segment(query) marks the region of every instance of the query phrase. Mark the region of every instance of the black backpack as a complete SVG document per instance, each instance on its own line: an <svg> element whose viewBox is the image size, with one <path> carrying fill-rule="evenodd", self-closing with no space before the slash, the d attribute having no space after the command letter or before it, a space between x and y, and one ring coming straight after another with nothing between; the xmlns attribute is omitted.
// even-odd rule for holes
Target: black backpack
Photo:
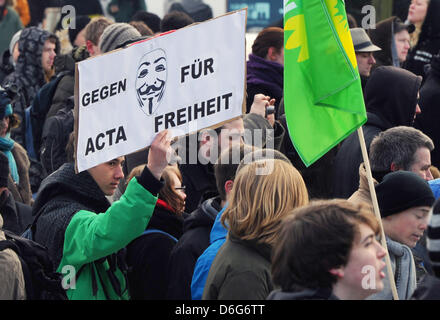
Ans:
<svg viewBox="0 0 440 320"><path fill-rule="evenodd" d="M61 71L54 79L42 86L36 95L30 107L27 108L26 113L30 113L26 116L29 117L26 130L26 149L31 151L30 156L39 160L40 141L42 136L43 128L47 113L48 113L52 103L53 97L60 81L64 78L65 75L71 73L68 71Z"/></svg>
<svg viewBox="0 0 440 320"><path fill-rule="evenodd" d="M53 116L48 118L44 124L41 140L40 153L40 160L46 175L50 174L67 162L66 148L69 138L70 133L73 132L74 126L73 99L69 98L65 107L61 109Z"/></svg>
<svg viewBox="0 0 440 320"><path fill-rule="evenodd" d="M6 240L0 241L0 250L11 249L17 254L21 263L25 282L26 295L28 300L68 300L66 292L62 285L62 274L53 271L53 263L48 253L47 248L31 240L18 236L11 232L4 230Z"/></svg>

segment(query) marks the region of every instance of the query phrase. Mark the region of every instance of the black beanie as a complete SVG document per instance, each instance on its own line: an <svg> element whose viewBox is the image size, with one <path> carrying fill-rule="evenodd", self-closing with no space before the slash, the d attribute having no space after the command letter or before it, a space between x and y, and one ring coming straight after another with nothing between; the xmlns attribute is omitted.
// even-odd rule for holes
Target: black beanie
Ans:
<svg viewBox="0 0 440 320"><path fill-rule="evenodd" d="M75 24L75 28L70 28L68 29L69 39L72 45L73 46L77 36L87 25L91 20L92 19L87 16L78 16L76 19Z"/></svg>
<svg viewBox="0 0 440 320"><path fill-rule="evenodd" d="M2 152L0 152L0 187L6 187L8 186L9 166L9 161L6 155Z"/></svg>
<svg viewBox="0 0 440 320"><path fill-rule="evenodd" d="M416 174L408 171L396 171L388 174L383 178L382 182L376 185L375 188L381 216L384 217L399 213L409 208L421 206L432 206L435 200L432 190L427 182Z"/></svg>

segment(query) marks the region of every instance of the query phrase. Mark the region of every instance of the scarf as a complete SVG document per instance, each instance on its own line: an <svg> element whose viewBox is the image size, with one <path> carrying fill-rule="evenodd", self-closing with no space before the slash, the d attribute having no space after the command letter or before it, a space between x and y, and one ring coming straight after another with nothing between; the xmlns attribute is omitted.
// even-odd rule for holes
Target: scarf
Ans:
<svg viewBox="0 0 440 320"><path fill-rule="evenodd" d="M283 76L284 66L278 63L270 61L250 53L249 58L247 65L247 84L263 85L267 88L274 93L274 96L282 97L283 93Z"/></svg>
<svg viewBox="0 0 440 320"><path fill-rule="evenodd" d="M392 240L388 237L386 237L386 241L390 257L392 267L396 284L397 293L400 300L409 300L416 288L416 270L413 256L410 248L398 242ZM367 299L378 300L393 300L392 295L387 267L383 270L387 277L383 279L384 285L384 290L369 297Z"/></svg>
<svg viewBox="0 0 440 320"><path fill-rule="evenodd" d="M0 137L0 151L2 151L7 157L9 161L9 166L11 175L14 181L18 184L19 182L19 177L15 159L11 151L13 149L14 145L14 140L4 137Z"/></svg>

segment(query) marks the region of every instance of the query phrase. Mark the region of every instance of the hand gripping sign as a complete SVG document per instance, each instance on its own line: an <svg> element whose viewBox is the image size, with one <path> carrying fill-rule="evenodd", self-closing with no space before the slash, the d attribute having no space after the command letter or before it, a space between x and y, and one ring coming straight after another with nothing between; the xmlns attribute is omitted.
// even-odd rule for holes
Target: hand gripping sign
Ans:
<svg viewBox="0 0 440 320"><path fill-rule="evenodd" d="M165 34L137 42L126 48L83 61L77 64L76 71L77 86L75 92L76 169L80 172L112 159L140 150L151 144L156 134L165 129L169 129L174 137L181 136L204 128L216 126L243 114L245 87L245 44L246 8L202 23L196 24Z"/></svg>

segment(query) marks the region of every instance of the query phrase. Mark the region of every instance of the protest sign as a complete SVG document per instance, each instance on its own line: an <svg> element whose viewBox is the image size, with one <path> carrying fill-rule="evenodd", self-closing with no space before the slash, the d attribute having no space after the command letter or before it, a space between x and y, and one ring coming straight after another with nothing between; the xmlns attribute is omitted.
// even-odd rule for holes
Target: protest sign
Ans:
<svg viewBox="0 0 440 320"><path fill-rule="evenodd" d="M241 115L244 109L245 79L245 44L246 10L244 9L201 23L192 25L174 32L137 42L126 48L78 63L76 71L77 87L75 92L76 124L76 167L78 172L86 170L99 164L144 148L150 144L157 133L165 129L170 129L173 137L184 135L208 127L212 127Z"/></svg>

